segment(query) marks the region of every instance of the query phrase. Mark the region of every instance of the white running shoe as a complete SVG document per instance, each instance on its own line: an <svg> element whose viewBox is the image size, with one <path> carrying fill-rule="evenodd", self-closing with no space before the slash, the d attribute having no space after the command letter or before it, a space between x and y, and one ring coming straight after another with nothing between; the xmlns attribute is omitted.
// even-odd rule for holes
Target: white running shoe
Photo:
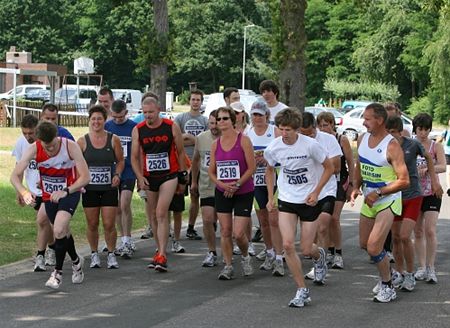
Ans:
<svg viewBox="0 0 450 328"><path fill-rule="evenodd" d="M62 273L56 270L55 270L51 273L50 277L45 284L45 286L54 289L58 289L62 282Z"/></svg>
<svg viewBox="0 0 450 328"><path fill-rule="evenodd" d="M184 253L185 251L184 247L181 245L179 241L175 240L173 240L172 243L171 251L174 253Z"/></svg>
<svg viewBox="0 0 450 328"><path fill-rule="evenodd" d="M116 256L114 253L108 253L107 260L107 268L110 269L118 269L119 267L119 265L117 261Z"/></svg>
<svg viewBox="0 0 450 328"><path fill-rule="evenodd" d="M283 260L279 259L279 260L276 259L273 264L273 268L272 275L274 276L281 277L285 275L284 264L283 265Z"/></svg>
<svg viewBox="0 0 450 328"><path fill-rule="evenodd" d="M83 265L84 267L84 258L79 256L78 255L79 261L78 265L72 264L72 283L75 284L80 284L83 282L84 278Z"/></svg>
<svg viewBox="0 0 450 328"><path fill-rule="evenodd" d="M237 246L239 245L235 245L233 248L233 254L236 255L241 255L241 251L239 247Z"/></svg>
<svg viewBox="0 0 450 328"><path fill-rule="evenodd" d="M332 268L337 269L344 269L344 264L343 260L342 255L338 254L335 254L333 260L332 264Z"/></svg>
<svg viewBox="0 0 450 328"><path fill-rule="evenodd" d="M413 291L416 284L415 278L413 273L405 272L404 277L403 284L402 282L401 289L404 290L409 291L409 292Z"/></svg>
<svg viewBox="0 0 450 328"><path fill-rule="evenodd" d="M213 252L209 251L206 256L202 263L202 266L205 267L213 267L217 265L217 257Z"/></svg>
<svg viewBox="0 0 450 328"><path fill-rule="evenodd" d="M221 280L230 280L232 279L234 275L234 271L232 266L226 266L226 264L220 273L219 272L218 279Z"/></svg>
<svg viewBox="0 0 450 328"><path fill-rule="evenodd" d="M243 272L244 277L245 276L249 276L253 274L253 268L251 264L251 257L249 256L245 257L247 258L243 257L242 256L241 263L242 268Z"/></svg>
<svg viewBox="0 0 450 328"><path fill-rule="evenodd" d="M50 248L49 247L46 251L45 256L45 265L50 266L55 266L56 264L56 257L55 250L54 250Z"/></svg>
<svg viewBox="0 0 450 328"><path fill-rule="evenodd" d="M305 288L298 288L295 296L289 303L289 307L303 307L311 302L311 299L309 295L309 289Z"/></svg>
<svg viewBox="0 0 450 328"><path fill-rule="evenodd" d="M249 242L248 245L248 254L251 256L255 256L256 254L256 252L254 246L252 242Z"/></svg>
<svg viewBox="0 0 450 328"><path fill-rule="evenodd" d="M418 267L417 271L415 273L415 279L419 281L423 281L426 280L427 276L427 272L425 267Z"/></svg>
<svg viewBox="0 0 450 328"><path fill-rule="evenodd" d="M125 243L121 252L120 256L126 259L131 259L133 255L134 251L133 251L131 243Z"/></svg>
<svg viewBox="0 0 450 328"><path fill-rule="evenodd" d="M256 259L260 261L264 261L266 258L267 253L267 249L265 247L263 250L256 255Z"/></svg>
<svg viewBox="0 0 450 328"><path fill-rule="evenodd" d="M315 279L314 268L313 266L310 271L304 276L306 279L313 280Z"/></svg>
<svg viewBox="0 0 450 328"><path fill-rule="evenodd" d="M326 262L326 253L324 249L320 247L319 246L319 250L320 256L318 260L313 260L314 266L314 283L316 284L323 285L325 281L326 276L328 269Z"/></svg>
<svg viewBox="0 0 450 328"><path fill-rule="evenodd" d="M94 252L92 253L91 254L91 259L90 268L100 268L101 266L100 258L99 257L98 252Z"/></svg>
<svg viewBox="0 0 450 328"><path fill-rule="evenodd" d="M378 294L381 288L382 283L380 277L377 283L373 289L372 290L373 294L376 295Z"/></svg>
<svg viewBox="0 0 450 328"><path fill-rule="evenodd" d="M392 287L392 288L386 285L382 284L382 285L377 295L374 296L374 302L387 303L396 299L396 293L395 288Z"/></svg>
<svg viewBox="0 0 450 328"><path fill-rule="evenodd" d="M404 280L404 278L402 274L394 270L394 271L391 278L392 280L392 284L395 289L399 289L402 284Z"/></svg>
<svg viewBox="0 0 450 328"><path fill-rule="evenodd" d="M428 267L426 268L427 274L426 282L432 284L436 284L438 282L434 267Z"/></svg>
<svg viewBox="0 0 450 328"><path fill-rule="evenodd" d="M42 255L37 255L35 259L34 272L41 272L46 271L45 262L44 256Z"/></svg>
<svg viewBox="0 0 450 328"><path fill-rule="evenodd" d="M271 271L273 268L274 263L275 259L275 256L270 256L270 254L267 254L265 258L265 259L264 263L260 265L259 269L262 270L267 271Z"/></svg>

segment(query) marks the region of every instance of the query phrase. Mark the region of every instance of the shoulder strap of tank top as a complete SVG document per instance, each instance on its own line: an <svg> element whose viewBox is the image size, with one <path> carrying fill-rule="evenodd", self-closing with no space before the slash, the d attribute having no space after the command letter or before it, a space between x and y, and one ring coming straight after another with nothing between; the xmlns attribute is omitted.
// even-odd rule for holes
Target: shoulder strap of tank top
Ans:
<svg viewBox="0 0 450 328"><path fill-rule="evenodd" d="M92 148L92 144L89 137L89 134L88 133L84 135L85 140L86 144L86 147L84 151L87 151L88 148Z"/></svg>

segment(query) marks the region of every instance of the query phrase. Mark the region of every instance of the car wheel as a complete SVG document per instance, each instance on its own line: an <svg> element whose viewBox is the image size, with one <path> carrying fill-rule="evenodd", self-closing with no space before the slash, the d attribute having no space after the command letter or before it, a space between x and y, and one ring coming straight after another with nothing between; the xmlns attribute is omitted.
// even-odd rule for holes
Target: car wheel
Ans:
<svg viewBox="0 0 450 328"><path fill-rule="evenodd" d="M349 129L347 130L346 130L342 133L345 135L352 141L353 141L357 140L358 136L358 134L355 130L351 130Z"/></svg>

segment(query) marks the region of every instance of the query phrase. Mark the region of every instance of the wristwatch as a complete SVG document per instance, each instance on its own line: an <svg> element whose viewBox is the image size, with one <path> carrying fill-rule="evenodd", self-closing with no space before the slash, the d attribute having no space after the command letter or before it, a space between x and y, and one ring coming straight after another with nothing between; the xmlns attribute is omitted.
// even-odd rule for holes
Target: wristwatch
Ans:
<svg viewBox="0 0 450 328"><path fill-rule="evenodd" d="M241 183L238 182L240 181L236 181L235 185L238 189L239 188L241 187Z"/></svg>
<svg viewBox="0 0 450 328"><path fill-rule="evenodd" d="M378 196L378 197L382 197L382 192L380 188L377 188L375 191Z"/></svg>

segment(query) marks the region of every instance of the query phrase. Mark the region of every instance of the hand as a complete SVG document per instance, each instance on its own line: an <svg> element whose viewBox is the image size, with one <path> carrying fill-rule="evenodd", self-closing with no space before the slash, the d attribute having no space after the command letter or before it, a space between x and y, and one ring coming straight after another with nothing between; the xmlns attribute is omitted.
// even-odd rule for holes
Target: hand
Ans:
<svg viewBox="0 0 450 328"><path fill-rule="evenodd" d="M58 203L60 199L64 198L69 194L64 190L60 190L53 192L50 197L51 202L56 203Z"/></svg>
<svg viewBox="0 0 450 328"><path fill-rule="evenodd" d="M22 207L24 207L26 205L24 201L22 196L18 193L16 193L16 203Z"/></svg>
<svg viewBox="0 0 450 328"><path fill-rule="evenodd" d="M379 200L380 198L376 192L374 191L367 194L367 195L364 200L364 202L369 206L367 207L372 208L375 202Z"/></svg>
<svg viewBox="0 0 450 328"><path fill-rule="evenodd" d="M362 195L362 193L359 188L353 188L350 195L350 202L352 207L354 206L356 198L360 195Z"/></svg>
<svg viewBox="0 0 450 328"><path fill-rule="evenodd" d="M306 199L306 205L311 206L316 206L318 201L318 194L315 192L313 192L309 194Z"/></svg>
<svg viewBox="0 0 450 328"><path fill-rule="evenodd" d="M235 182L225 183L221 182L221 188L225 189L224 190L224 196L227 198L231 198L235 195L234 194L239 188L238 189L235 185Z"/></svg>
<svg viewBox="0 0 450 328"><path fill-rule="evenodd" d="M270 212L271 212L276 209L275 203L273 198L269 198L267 203L266 205L266 209Z"/></svg>
<svg viewBox="0 0 450 328"><path fill-rule="evenodd" d="M138 180L138 188L141 190L149 190L149 184L148 180L144 177L139 179Z"/></svg>
<svg viewBox="0 0 450 328"><path fill-rule="evenodd" d="M25 204L31 207L33 207L36 205L35 196L30 191L26 190L27 191L22 192L21 197L24 203Z"/></svg>
<svg viewBox="0 0 450 328"><path fill-rule="evenodd" d="M420 178L424 178L427 174L428 173L428 169L425 165L425 167L419 167L418 169L418 173Z"/></svg>
<svg viewBox="0 0 450 328"><path fill-rule="evenodd" d="M438 181L436 184L432 183L431 185L433 194L438 198L442 198L442 196L444 192L442 187Z"/></svg>
<svg viewBox="0 0 450 328"><path fill-rule="evenodd" d="M121 178L116 174L115 174L112 179L112 184L110 185L114 188L119 186L121 181Z"/></svg>

